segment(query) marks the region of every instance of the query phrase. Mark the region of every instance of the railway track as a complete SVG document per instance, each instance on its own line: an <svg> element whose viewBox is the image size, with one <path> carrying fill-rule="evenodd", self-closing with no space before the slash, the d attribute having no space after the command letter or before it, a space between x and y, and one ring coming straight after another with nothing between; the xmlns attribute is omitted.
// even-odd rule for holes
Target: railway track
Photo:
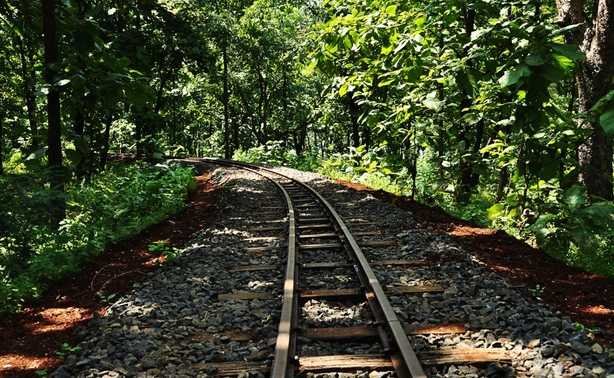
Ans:
<svg viewBox="0 0 614 378"><path fill-rule="evenodd" d="M282 228L278 225L260 227L261 231L286 231L285 270L283 286L283 301L272 363L258 362L237 362L210 364L218 376L231 376L252 370L269 372L272 378L291 377L312 372L380 370L394 371L396 377L426 377L423 361L428 364L503 361L508 357L500 352L468 350L448 350L417 354L412 347L408 335L408 327L400 321L387 295L391 291L396 294L411 294L442 291L442 287L385 287L380 284L371 265L412 265L415 261L378 261L371 264L361 249L361 245L376 247L390 245L387 241L368 241L359 243L344 220L329 201L311 186L269 169L253 165L224 160L202 159L206 162L243 169L264 177L273 183L283 199L283 207L287 212L286 224ZM302 326L301 303L312 299L321 300L339 300L361 302L368 311L370 320L365 324L347 327L307 328ZM328 355L301 355L300 341L305 339L325 340L331 342L350 342L354 340L377 339L382 353L355 355L344 354ZM321 274L337 269L344 269L352 274L353 287L308 288L304 278L315 272ZM465 331L460 325L446 325L431 332L440 333ZM270 269L279 269L271 266L245 266L242 271ZM229 299L250 300L250 295L241 298L230 295ZM356 234L363 236L373 235L368 230Z"/></svg>

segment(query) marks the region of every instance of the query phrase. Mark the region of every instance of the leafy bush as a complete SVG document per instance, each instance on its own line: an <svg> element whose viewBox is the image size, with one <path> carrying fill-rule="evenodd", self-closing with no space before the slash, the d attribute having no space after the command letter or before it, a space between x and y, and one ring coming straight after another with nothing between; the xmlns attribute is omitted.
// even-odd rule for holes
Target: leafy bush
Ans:
<svg viewBox="0 0 614 378"><path fill-rule="evenodd" d="M95 177L88 184L72 184L67 187L67 215L56 232L46 220L37 215L45 212L45 207L53 193L41 186L33 179L26 177L15 177L3 178L13 193L2 193L2 212L8 215L10 222L0 225L0 312L16 312L24 300L37 297L49 283L76 272L91 258L102 253L107 245L135 234L182 208L190 188L194 183L192 170L188 168L162 166L148 167L135 165L116 167ZM18 201L6 200L13 195ZM15 188L23 188L18 194ZM20 181L16 186L13 181Z"/></svg>
<svg viewBox="0 0 614 378"><path fill-rule="evenodd" d="M380 156L379 151L383 146L367 151L363 146L355 148L351 148L349 153L345 154L336 154L323 162L319 171L322 174L334 178L357 182L379 190L384 190L396 194L407 194L411 192L411 187L407 168L399 166L398 164Z"/></svg>
<svg viewBox="0 0 614 378"><path fill-rule="evenodd" d="M583 187L574 186L562 193L560 201L562 205L559 211L552 213L548 212L539 216L536 221L530 228L536 238L538 245L551 254L573 265L585 268L591 271L607 275L614 276L614 202L605 201L590 203Z"/></svg>
<svg viewBox="0 0 614 378"><path fill-rule="evenodd" d="M264 145L251 148L247 150L237 150L233 156L234 160L247 162L281 166L287 166L303 170L316 170L319 165L319 160L316 154L307 152L299 156L295 150L290 150L286 149L281 141L269 141Z"/></svg>

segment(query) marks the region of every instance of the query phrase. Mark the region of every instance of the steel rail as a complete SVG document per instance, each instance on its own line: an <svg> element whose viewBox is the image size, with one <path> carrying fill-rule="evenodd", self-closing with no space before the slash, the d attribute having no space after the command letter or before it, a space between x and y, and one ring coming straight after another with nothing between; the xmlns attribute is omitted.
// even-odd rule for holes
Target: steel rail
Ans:
<svg viewBox="0 0 614 378"><path fill-rule="evenodd" d="M279 182L259 171L265 171L271 173L275 173L260 167L226 160L206 159L200 159L205 161L217 164L238 167L256 174L272 182L282 194L285 200L288 212L288 244L286 268L283 289L282 306L276 341L274 358L271 373L271 377L280 378L286 377L290 378L294 376L294 365L289 363L293 356L294 348L296 343L294 330L296 327L296 311L298 304L298 297L296 291L297 268L296 237L296 224L295 213L291 197L286 189Z"/></svg>
<svg viewBox="0 0 614 378"><path fill-rule="evenodd" d="M397 347L398 357L391 356L395 369L400 377L426 378L426 375L418 358L410 343L407 335L385 293L383 288L369 264L367 259L342 218L328 201L317 191L307 184L270 169L251 164L222 160L228 164L248 169L264 171L277 175L297 184L307 190L322 204L333 219L341 232L357 265L361 278L365 278L365 283L368 289L367 296L372 293L379 308L385 319L387 327ZM289 369L289 342L291 338L287 332L292 332L292 322L288 323L280 322L280 332L284 332L282 336L283 342L281 346L288 345L288 348L279 352L276 348L272 377L279 378L292 376L288 374ZM283 307L292 306L297 302L295 293L288 296L293 298L292 303L287 303L285 293L288 276L290 269L289 258L284 286L284 302L282 306L282 321L284 318ZM291 199L285 189L278 183L270 177L264 176L278 185L286 195L286 200L290 209L292 208ZM296 291L296 266L293 266L291 272L293 273L291 290ZM294 246L294 261L296 265L296 249L295 242L288 244ZM218 164L221 160L203 159ZM281 369L286 365L285 374ZM280 344L280 335L276 341ZM294 225L294 211L292 211ZM278 371L274 368L279 365ZM284 359L278 361L278 357Z"/></svg>

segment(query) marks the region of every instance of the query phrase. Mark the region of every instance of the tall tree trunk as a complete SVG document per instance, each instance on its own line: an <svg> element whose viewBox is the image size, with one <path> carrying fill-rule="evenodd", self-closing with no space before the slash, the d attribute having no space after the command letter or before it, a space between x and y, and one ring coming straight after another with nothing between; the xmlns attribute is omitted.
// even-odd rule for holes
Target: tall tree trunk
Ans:
<svg viewBox="0 0 614 378"><path fill-rule="evenodd" d="M455 198L457 202L463 204L468 202L475 187L479 182L479 175L475 168L475 154L479 151L479 147L483 136L483 124L481 121L476 130L473 144L470 133L470 126L463 124L461 126L460 138L463 143L464 151L461 151L461 155L459 169L459 178L455 192ZM465 38L469 41L475 28L475 21L476 13L474 8L467 8L466 4L463 4L461 10L464 23ZM472 94L465 88L461 86L462 99L461 100L461 109L469 109L473 104ZM463 51L464 56L468 53L468 46L464 46ZM466 65L471 68L472 64L469 60Z"/></svg>
<svg viewBox="0 0 614 378"><path fill-rule="evenodd" d="M363 130L363 143L365 146L367 151L371 148L372 140L371 134L371 130L369 126L365 124Z"/></svg>
<svg viewBox="0 0 614 378"><path fill-rule="evenodd" d="M239 128L240 124L238 120L238 116L235 116L233 121L232 122L233 127L232 128L232 145L233 150L239 149L240 147L239 134Z"/></svg>
<svg viewBox="0 0 614 378"><path fill-rule="evenodd" d="M577 99L579 112L584 113L589 112L596 102L611 90L611 81L614 74L614 0L594 0L592 19L587 21L584 11L584 0L557 0L559 22L563 25L583 23L588 26L584 28L579 28L568 36L571 41L579 43L586 57L576 75ZM586 186L588 194L611 200L614 199L612 176L613 151L612 144L597 121L580 120L580 126L590 131L590 136L579 146L578 153L580 168L579 180Z"/></svg>
<svg viewBox="0 0 614 378"><path fill-rule="evenodd" d="M111 126L113 122L113 116L111 112L108 112L105 118L105 128L103 134L103 141L101 150L100 155L100 169L105 170L108 159L108 153L110 145L110 132Z"/></svg>
<svg viewBox="0 0 614 378"><path fill-rule="evenodd" d="M50 212L51 219L56 225L65 217L64 179L61 142L61 121L60 94L57 87L53 85L56 81L58 57L58 50L56 16L56 0L42 0L43 31L44 37L45 69L45 80L50 87L47 97L48 137L47 138L48 148L47 155L50 172L50 180L51 186L57 193L51 205Z"/></svg>
<svg viewBox="0 0 614 378"><path fill-rule="evenodd" d="M302 156L303 152L305 148L305 144L307 135L307 131L308 121L305 121L300 123L298 128L293 132L294 146L295 150L298 156Z"/></svg>
<svg viewBox="0 0 614 378"><path fill-rule="evenodd" d="M4 173L3 167L4 155L4 114L0 114L0 175L3 175Z"/></svg>
<svg viewBox="0 0 614 378"><path fill-rule="evenodd" d="M31 138L31 146L32 150L37 150L39 146L38 141L38 126L36 110L35 78L35 73L32 67L32 62L33 56L29 56L29 50L26 46L28 42L21 38L19 45L19 50L21 65L21 71L23 83L23 91L24 101L26 106L30 128Z"/></svg>
<svg viewBox="0 0 614 378"><path fill-rule="evenodd" d="M86 151L78 146L83 146L85 142L84 136L86 117L86 103L85 94L83 88L74 92L73 105L73 110L74 124L73 128L75 142L77 150L81 157L76 168L76 176L81 177L87 174L91 167L88 166L92 156L86 156ZM86 67L82 57L88 53L82 49L78 49L76 53L77 62L76 67L79 73L84 76ZM85 23L86 5L84 0L77 1L78 9L78 18L80 23ZM80 30L77 28L73 35L73 43L77 46L77 41L79 37ZM94 142L90 139L90 143Z"/></svg>
<svg viewBox="0 0 614 378"><path fill-rule="evenodd" d="M496 202L498 202L502 201L505 195L505 191L509 183L509 170L507 166L504 166L499 172L499 178L497 187L496 198Z"/></svg>
<svg viewBox="0 0 614 378"><path fill-rule="evenodd" d="M350 133L351 139L351 147L358 147L360 144L360 136L359 117L359 113L360 109L354 98L349 93L348 97L347 102L351 123L351 129Z"/></svg>
<svg viewBox="0 0 614 378"><path fill-rule="evenodd" d="M32 12L31 5L25 0L21 0L20 5L20 12L22 13L23 29L23 36L19 38L18 46L20 58L24 100L26 106L31 136L31 147L33 151L39 149L38 121L36 103L36 72L34 67L35 51L35 46L31 31L34 27L32 19Z"/></svg>
<svg viewBox="0 0 614 378"><path fill-rule="evenodd" d="M231 140L230 131L229 106L229 94L228 71L228 59L227 46L225 42L222 49L223 67L223 97L224 119L224 157L229 160L232 156L230 138Z"/></svg>
<svg viewBox="0 0 614 378"><path fill-rule="evenodd" d="M260 87L260 97L259 101L260 115L260 139L262 144L266 144L268 140L267 126L268 122L268 116L267 112L268 106L268 90L267 81L259 68L258 72Z"/></svg>
<svg viewBox="0 0 614 378"><path fill-rule="evenodd" d="M141 112L143 111L140 109L135 109L134 121L135 127L136 151L136 158L138 159L142 158L144 153L143 132L143 125L144 121Z"/></svg>

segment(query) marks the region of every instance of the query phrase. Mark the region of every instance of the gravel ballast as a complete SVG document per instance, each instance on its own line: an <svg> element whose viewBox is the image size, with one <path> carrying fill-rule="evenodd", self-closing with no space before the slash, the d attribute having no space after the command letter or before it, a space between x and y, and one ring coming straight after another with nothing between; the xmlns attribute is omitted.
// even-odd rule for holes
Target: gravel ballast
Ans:
<svg viewBox="0 0 614 378"><path fill-rule="evenodd" d="M221 210L214 226L198 233L176 260L152 273L129 293L116 300L104 316L94 320L80 331L83 340L78 351L66 357L64 365L51 375L57 377L181 376L194 377L214 376L207 363L231 361L271 361L279 316L285 245L284 232L279 230L262 231L257 228L284 225L285 211L279 208L283 203L272 183L253 173L224 168L216 170L213 176L220 187L217 206ZM445 292L414 295L394 295L389 298L400 320L417 326L462 322L468 330L463 334L410 336L417 352L444 347L505 348L512 357L512 364L450 365L427 368L428 375L436 377L614 377L614 350L599 344L588 330L551 310L538 300L511 286L503 279L483 266L447 236L418 229L411 213L376 199L368 194L353 191L315 174L280 167L280 172L310 184L325 196L348 222L351 231L379 231L379 235L356 237L358 241L395 240L397 245L382 247L364 247L363 251L371 261L386 259L424 260L427 264L414 267L372 266L382 285L410 285L439 284ZM301 306L301 326L324 327L365 324L370 319L368 307L359 301L332 301L311 299ZM382 353L377 342L321 342L299 338L299 352L304 355ZM351 269L339 268L325 273L304 271L302 287L315 288L357 287ZM219 300L218 295L233 292L269 293L269 298L250 300ZM304 255L308 261L332 261L337 251L310 251ZM251 264L277 265L280 269L231 273L232 268ZM378 377L391 373L366 372L338 375L346 377ZM270 251L249 251L247 247L270 247ZM314 377L335 376L328 374L307 374ZM265 376L265 372L254 372L249 376Z"/></svg>

